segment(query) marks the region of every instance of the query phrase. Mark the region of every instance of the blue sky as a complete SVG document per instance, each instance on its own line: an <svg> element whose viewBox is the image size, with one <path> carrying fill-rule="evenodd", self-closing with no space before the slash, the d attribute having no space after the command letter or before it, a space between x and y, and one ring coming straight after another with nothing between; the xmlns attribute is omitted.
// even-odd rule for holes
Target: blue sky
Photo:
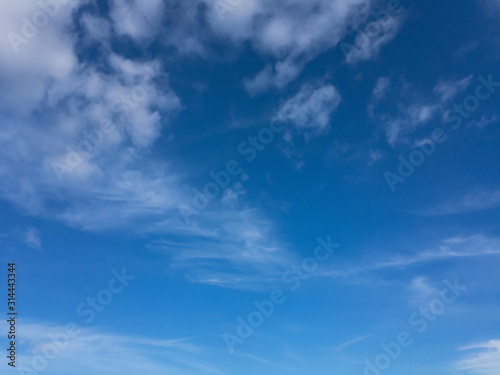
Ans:
<svg viewBox="0 0 500 375"><path fill-rule="evenodd" d="M1 275L7 279L7 262L17 262L17 306L16 369L9 367L5 357L0 365L4 374L281 374L353 375L408 374L491 375L500 373L499 281L500 253L500 195L498 109L500 94L500 1L320 0L194 0L22 1L0 4L0 87L4 94L0 103L0 243ZM2 347L8 348L6 319L1 319Z"/></svg>

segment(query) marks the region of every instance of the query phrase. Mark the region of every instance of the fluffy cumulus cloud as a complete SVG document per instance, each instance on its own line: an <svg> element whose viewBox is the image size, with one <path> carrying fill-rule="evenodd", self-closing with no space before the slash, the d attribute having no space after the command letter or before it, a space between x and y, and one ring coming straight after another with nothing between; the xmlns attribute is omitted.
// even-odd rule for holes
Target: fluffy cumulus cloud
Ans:
<svg viewBox="0 0 500 375"><path fill-rule="evenodd" d="M258 72L244 81L244 85L252 96L271 88L283 88L298 77L306 63L328 49L335 48L351 29L357 26L367 18L371 4L371 0L348 0L328 1L318 0L305 2L296 0L289 0L282 2L267 2L259 0L243 1L230 12L226 13L222 20L216 7L212 8L210 14L210 22L215 33L235 41L249 40L255 50L273 59L271 63L267 64Z"/></svg>
<svg viewBox="0 0 500 375"><path fill-rule="evenodd" d="M98 34L105 39L109 37L111 28L118 35L130 38L134 42L144 46L158 39L165 45L175 47L180 54L192 54L208 58L213 57L214 53L209 48L211 43L223 42L237 49L241 48L242 42L248 42L255 52L268 57L270 61L252 76L247 77L243 84L251 95L256 95L272 88L283 88L299 76L305 64L323 52L336 47L359 26L373 24L370 12L377 3L372 0L337 0L333 1L319 0L308 1L288 0L281 2L271 2L260 0L211 1L199 0L190 0L183 2L174 0L162 1L157 0L145 3L135 0L124 2L112 0L110 4L111 26L101 19L89 17L85 20L86 26L94 26L91 34ZM401 24L401 18L383 11L383 16L377 18L378 32L353 48L346 57L349 62L367 60L376 56L381 47L394 38Z"/></svg>
<svg viewBox="0 0 500 375"><path fill-rule="evenodd" d="M251 95L275 87L284 87L299 76L304 66L322 52L333 48L358 26L369 21L372 0L300 1L267 2L260 0L235 1L221 10L219 2L191 1L109 1L109 14L101 14L83 0L64 3L47 2L50 6L24 2L0 6L1 33L10 37L0 39L0 87L10 92L0 104L0 156L5 162L0 167L0 194L29 214L57 219L71 226L93 231L124 228L176 237L181 243L196 242L197 251L185 246L182 254L173 258L173 263L186 270L191 280L227 286L254 279L267 280L293 258L277 235L278 229L266 216L240 202L237 195L226 192L220 204L213 204L186 226L178 210L179 204L192 200L182 168L166 159L156 160L154 151L160 137L169 133L172 122L183 109L183 101L170 85L165 61L139 53L134 58L116 45L121 43L145 52L153 44L175 48L178 53L212 59L211 42L224 42L232 52L244 44L266 59L261 68L242 82ZM278 116L288 120L296 130L311 135L323 134L330 128L333 114L341 102L340 92L330 82L306 83L280 105ZM429 103L402 105L402 115L393 118L376 116L376 105L385 99L385 94L392 82L387 78L380 78L373 92L372 104L375 118L384 122L389 142L396 143L408 132L433 118L438 108ZM358 60L371 57L396 33L395 19L389 17L379 21L388 23L383 33L358 50ZM447 81L436 88L435 94L448 99L467 85L467 79L454 84ZM106 52L91 57L81 51L91 46ZM230 264L234 274L219 271L221 264ZM32 232L30 243L36 247L36 237ZM372 158L378 160L381 154L374 152ZM196 267L182 266L188 262Z"/></svg>
<svg viewBox="0 0 500 375"><path fill-rule="evenodd" d="M295 0L287 0L283 2L268 2L260 0L242 1L221 19L216 3L212 3L210 11L210 21L214 30L221 35L228 36L235 40L250 40L256 49L276 57L289 56L297 56L320 51L335 45L344 34L347 27L354 17L354 11L367 11L369 1L363 0L343 0L331 1L317 0L306 2Z"/></svg>
<svg viewBox="0 0 500 375"><path fill-rule="evenodd" d="M111 3L111 16L115 29L119 35L125 35L137 40L152 39L161 29L161 25L164 9L165 11L164 1L160 0L153 0L145 2L136 0L128 2L113 0Z"/></svg>
<svg viewBox="0 0 500 375"><path fill-rule="evenodd" d="M119 207L124 201L135 202L139 210L147 211L167 207L174 194L168 187L172 185L163 168L156 166L141 172L134 169L134 163L152 147L170 117L181 108L180 99L168 86L168 77L161 70L158 62L153 60L137 63L114 54L109 54L106 71L95 65L79 61L75 51L78 36L70 32L77 1L54 8L54 15L25 44L21 44L17 53L9 41L2 39L0 63L2 67L2 86L12 88L11 93L1 104L2 126L0 133L1 153L5 161L0 171L2 178L1 190L5 197L32 213L47 213L50 200L69 201L78 195L81 206L88 207L89 202L100 202L104 212L106 202ZM30 19L35 20L40 12L39 6L35 4L30 8L20 5L1 10L2 16L10 21L3 27L25 36ZM71 222L85 222L85 212L74 213L75 207L68 205L55 214ZM145 188L146 194L137 194L138 188ZM158 189L160 179L163 183L164 189Z"/></svg>
<svg viewBox="0 0 500 375"><path fill-rule="evenodd" d="M152 151L161 135L169 132L170 123L182 109L182 101L169 85L169 76L159 60L150 58L129 59L111 49L113 35L130 38L136 42L146 43L162 29L157 25L163 10L162 2L115 2L111 2L111 22L103 17L79 10L83 2L72 2L54 9L54 16L15 51L11 42L4 38L0 41L1 86L12 93L0 103L0 155L5 162L0 166L0 191L3 197L30 214L57 219L71 226L93 231L130 229L135 232L175 236L184 246L184 252L172 261L179 265L188 260L201 267L184 267L190 280L227 286L240 285L265 273L264 281L287 261L289 255L274 233L273 224L255 209L244 211L233 206L239 203L236 198L208 208L189 225L183 223L178 209L179 203L193 199L186 186L185 176L167 160L154 158ZM0 5L3 31L23 35L24 25L41 11L37 4ZM82 45L87 46L97 40L102 42L108 53L100 60L85 61L77 52ZM234 274L218 272L218 264L232 263L235 269L246 271L245 276L234 280ZM25 234L25 242L35 248L41 248L39 233L34 229ZM76 25L90 32L80 39ZM187 244L194 242L200 253L191 251Z"/></svg>
<svg viewBox="0 0 500 375"><path fill-rule="evenodd" d="M67 33L61 32L67 25L73 11L85 1L71 1L66 4L54 6L52 16L47 15L37 2L17 2L13 4L1 3L0 8L0 31L5 37L0 38L0 66L2 74L2 85L9 88L10 94L2 99L2 107L14 110L33 111L44 97L48 80L58 81L67 79L72 75L77 63L77 59L73 51L74 38Z"/></svg>
<svg viewBox="0 0 500 375"><path fill-rule="evenodd" d="M174 46L181 54L196 54L206 56L206 51L203 45L209 36L204 28L202 20L207 12L207 8L213 6L213 2L207 2L203 0L154 0L146 2L135 0L124 1L109 0L109 18L100 17L96 15L87 15L84 20L89 36L101 36L100 42L107 41L114 35L125 38L143 47L157 41L167 46Z"/></svg>

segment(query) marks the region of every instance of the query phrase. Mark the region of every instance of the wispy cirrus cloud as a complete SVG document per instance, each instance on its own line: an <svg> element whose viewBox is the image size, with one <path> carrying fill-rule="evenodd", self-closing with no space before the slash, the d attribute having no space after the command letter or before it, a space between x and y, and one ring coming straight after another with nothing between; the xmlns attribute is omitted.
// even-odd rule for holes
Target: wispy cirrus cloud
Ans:
<svg viewBox="0 0 500 375"><path fill-rule="evenodd" d="M22 334L23 340L18 343L18 351L16 367L22 370L32 369L32 360L38 356L42 358L40 353L50 353L45 358L47 370L54 374L65 374L84 375L90 373L123 374L133 375L147 372L151 374L163 374L167 371L171 373L194 374L201 373L220 374L221 370L215 365L211 363L209 351L192 343L191 339L163 339L142 337L101 331L85 327L76 326L73 336L68 335L65 327L43 322L25 322L18 325L18 329ZM2 322L1 326L7 329L6 324ZM59 344L55 347L54 340ZM38 366L44 362L40 360ZM54 346L56 351L54 356Z"/></svg>
<svg viewBox="0 0 500 375"><path fill-rule="evenodd" d="M500 256L500 239L495 237L491 237L481 234L476 234L466 237L462 236L450 237L442 240L428 249L408 254L389 255L379 254L375 257L366 257L357 263L357 265L346 265L341 269L334 269L326 271L323 275L335 278L342 278L346 279L367 273L389 270L400 270L405 269L411 266L423 266L431 262L444 261L452 261L457 259L466 258L496 256ZM417 279L415 286L417 289L425 285Z"/></svg>
<svg viewBox="0 0 500 375"><path fill-rule="evenodd" d="M370 335L365 335L354 338L346 341L334 347L334 350L339 351L345 349L345 348L368 339L372 337L371 333Z"/></svg>
<svg viewBox="0 0 500 375"><path fill-rule="evenodd" d="M420 215L433 216L438 216L458 214L495 208L500 206L500 190L478 190L456 199L454 199L417 212L416 213Z"/></svg>
<svg viewBox="0 0 500 375"><path fill-rule="evenodd" d="M463 359L457 362L455 366L456 369L470 374L489 375L495 375L499 373L500 369L500 340L489 340L491 341L471 345L459 348L461 351L472 352L475 352L468 355Z"/></svg>
<svg viewBox="0 0 500 375"><path fill-rule="evenodd" d="M277 235L278 231L272 221L265 218L258 210L240 207L234 210L230 208L205 212L206 218L195 222L195 228L201 228L198 232L190 228L184 233L178 231L174 241L160 238L149 243L148 247L151 251L160 252L171 259L172 269L181 271L187 279L195 283L214 285L232 289L253 290L259 290L280 282L281 273L298 257L290 251L290 246ZM190 237L188 242L185 236Z"/></svg>

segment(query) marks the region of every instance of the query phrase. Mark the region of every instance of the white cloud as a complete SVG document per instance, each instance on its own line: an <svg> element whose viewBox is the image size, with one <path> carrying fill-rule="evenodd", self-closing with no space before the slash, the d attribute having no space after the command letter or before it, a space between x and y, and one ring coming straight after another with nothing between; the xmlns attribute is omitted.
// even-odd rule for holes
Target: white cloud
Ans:
<svg viewBox="0 0 500 375"><path fill-rule="evenodd" d="M181 108L179 99L169 87L166 79L162 77L162 85L156 85L152 79L159 76L159 64L154 60L138 63L110 54L107 74L88 63L79 63L75 53L76 35L68 31L73 22L73 12L80 3L72 1L71 5L61 6L59 12L39 34L22 47L16 55L4 39L0 42L0 59L2 87L9 87L10 94L1 104L2 124L0 131L0 154L5 162L0 169L2 196L30 213L58 217L70 224L99 227L99 219L113 208L123 212L122 216L114 216L113 222L125 221L136 214L142 215L145 211L165 209L168 204L173 204L176 189L171 182L175 177L165 175L166 166L154 166L139 173L134 162L145 156L158 137L169 116ZM3 26L10 29L22 24L23 15L29 15L37 10L36 4L30 8L18 5L1 9L0 13L8 22ZM68 161L80 145L87 154L70 167ZM59 180L53 163L60 163L70 170ZM101 124L108 118L116 130L103 135ZM58 202L58 210L54 210L53 202ZM89 18L84 18L84 23L89 22Z"/></svg>
<svg viewBox="0 0 500 375"><path fill-rule="evenodd" d="M360 33L356 38L354 46L350 48L346 55L346 61L350 64L355 64L361 61L371 60L379 54L381 48L392 40L396 36L400 29L402 24L402 18L392 16L378 20L379 26L383 30L376 35L372 37L365 33Z"/></svg>
<svg viewBox="0 0 500 375"><path fill-rule="evenodd" d="M429 249L413 253L396 255L390 254L378 254L376 257L358 261L356 265L351 266L347 265L341 269L336 269L325 272L324 275L336 278L347 278L358 277L362 274L369 272L374 272L388 270L401 270L413 266L423 265L430 262L443 261L451 261L455 259L479 257L500 256L500 239L486 236L481 234L477 234L466 237L453 237L442 240ZM423 288L422 282L419 283L421 288ZM417 281L415 287L419 286Z"/></svg>
<svg viewBox="0 0 500 375"><path fill-rule="evenodd" d="M98 16L87 14L82 15L82 22L87 32L86 38L91 38L108 48L110 40L114 35L127 38L139 47L144 48L148 47L151 43L158 42L165 46L174 47L179 53L189 55L210 56L205 47L206 42L213 33L207 31L202 25L199 10L207 6L204 0L189 0L185 1L173 0L154 0L145 2L137 0L122 1L110 0L110 22Z"/></svg>
<svg viewBox="0 0 500 375"><path fill-rule="evenodd" d="M348 26L361 22L362 15L368 15L370 1L364 0L339 0L333 1L315 0L308 2L296 0L288 0L278 3L259 0L246 0L236 7L233 12L227 14L224 20L220 19L215 7L216 3L211 3L209 19L214 31L220 35L240 42L245 39L250 40L255 48L260 51L278 58L313 54L335 46L344 35Z"/></svg>
<svg viewBox="0 0 500 375"><path fill-rule="evenodd" d="M18 342L17 368L32 368L33 350L37 353L44 353L47 347L49 354L45 371L55 374L72 374L76 375L92 373L121 374L133 375L146 373L155 374L175 373L190 374L206 373L211 374L219 374L220 370L210 364L209 353L200 347L192 344L190 339L162 339L130 336L99 331L82 326L77 327L80 331L71 338L67 336L65 327L44 323L20 323L18 329L22 334L23 341ZM55 358L51 359L53 352L49 347L53 347L52 337L58 337L64 347L58 349Z"/></svg>
<svg viewBox="0 0 500 375"><path fill-rule="evenodd" d="M166 166L156 165L138 173L134 164L146 155L158 137L169 115L180 108L179 98L164 84L163 88L152 86L147 74L131 71L127 74L123 71L130 67L122 60L118 60L123 64L115 64L116 74L107 75L91 69L81 70L63 80L52 81L45 89L44 98L38 102L36 115L32 115L29 108L22 109L21 104L17 103L20 113L15 118L15 122L7 122L0 131L1 155L8 162L0 171L3 181L0 185L5 197L32 213L41 213L52 200L73 200L84 202L87 198L100 203L105 212L104 201L116 206L117 196L123 191L123 201L136 195L141 196L141 200L130 200L128 204L130 208L136 203L142 204L163 191L165 197L155 202L161 205L174 202L172 183L174 176L165 176ZM102 124L107 120L112 126L110 133L102 131ZM152 71L155 65L152 63L141 67ZM163 180L163 189L158 190L159 180ZM150 90L145 90L144 85L147 80ZM139 194L140 188L153 190L144 190ZM144 181L146 175L151 181ZM90 212L90 220L94 215Z"/></svg>
<svg viewBox="0 0 500 375"><path fill-rule="evenodd" d="M24 240L27 245L35 249L40 250L41 248L41 238L40 233L35 227L31 227L25 232L24 236Z"/></svg>
<svg viewBox="0 0 500 375"><path fill-rule="evenodd" d="M336 350L342 350L345 348L357 343L365 340L372 337L371 333L370 335L366 335L354 338L342 343L334 348Z"/></svg>
<svg viewBox="0 0 500 375"><path fill-rule="evenodd" d="M266 65L251 78L244 81L245 86L251 95L255 95L271 88L282 88L297 78L306 64L321 53L337 46L347 34L369 18L373 0L337 0L333 1L317 0L308 1L288 0L281 2L271 2L260 0L244 0L237 4L226 6L222 12L219 1L193 0L182 2L172 0L166 1L155 0L147 3L136 0L125 2L113 0L111 4L111 14L115 31L120 35L127 36L140 45L147 45L157 37L166 45L173 46L182 54L194 54L213 59L216 54L209 49L212 42L225 42L236 50L241 49L242 43L248 42L256 52L271 58L272 62ZM393 16L380 20L384 31L368 43L350 54L349 61L368 59L375 55L381 47L395 36L399 24Z"/></svg>
<svg viewBox="0 0 500 375"><path fill-rule="evenodd" d="M495 256L500 255L500 240L496 238L491 238L481 235L475 235L467 237L458 237L448 238L440 242L435 249L423 251L412 255L393 256L388 259L371 265L370 268L375 269L404 267L415 264L448 259L467 257Z"/></svg>
<svg viewBox="0 0 500 375"><path fill-rule="evenodd" d="M488 342L482 343L460 348L463 351L476 351L460 361L456 364L457 370L464 371L470 374L489 375L496 375L500 373L500 340L491 340Z"/></svg>
<svg viewBox="0 0 500 375"><path fill-rule="evenodd" d="M390 84L390 79L386 77L380 77L377 81L376 85L373 90L372 95L372 101L376 102L384 98L385 95Z"/></svg>
<svg viewBox="0 0 500 375"><path fill-rule="evenodd" d="M370 15L369 11L376 1L370 0L337 0L333 1L317 0L308 1L288 0L281 2L271 2L260 0L245 0L233 6L228 5L222 17L219 1L190 0L183 2L173 0L163 1L157 0L146 2L135 0L125 2L112 0L110 14L116 34L131 38L137 45L146 46L157 38L165 45L174 47L182 54L193 54L208 58L215 58L216 54L209 48L212 42L225 42L236 50L241 49L242 43L248 42L255 51L272 59L271 63L265 65L262 70L243 82L251 95L255 95L271 88L282 88L297 78L306 64L323 52L336 47L349 33L364 22L368 22ZM381 47L392 39L399 29L400 20L393 17L386 17L378 21L383 31L360 48L351 52L347 59L351 62L370 59L375 56ZM108 27L99 19L88 16L84 20L87 26L96 25L96 30L93 34L107 35Z"/></svg>
<svg viewBox="0 0 500 375"><path fill-rule="evenodd" d="M424 95L420 93L416 94L418 89L405 81L404 77L400 78L400 86L393 103L394 112L384 111L376 111L376 105L381 99L385 97L387 102L390 98L386 97L389 82L383 77L377 81L367 108L368 112L372 119L378 123L385 134L387 141L393 147L397 144L403 143L410 144L414 143L413 134L424 125L440 117L453 99L461 92L465 90L471 83L473 76L468 76L457 81L445 81L441 80L436 84L431 92ZM433 101L428 98L434 96Z"/></svg>
<svg viewBox="0 0 500 375"><path fill-rule="evenodd" d="M33 17L42 10L37 2L16 2L11 4L4 2L0 3L0 33L5 36L14 33L23 38L26 43L19 44L17 54L8 37L0 37L0 67L2 84L9 88L9 95L4 97L0 105L0 109L29 112L35 109L39 103L44 97L48 80L63 80L72 75L77 65L77 59L72 49L74 37L62 31L68 23L74 10L85 1L72 1L65 5L60 5L55 16L48 18L46 26L38 27L32 25Z"/></svg>
<svg viewBox="0 0 500 375"><path fill-rule="evenodd" d="M393 146L397 143L401 143L408 142L408 137L418 128L432 120L442 108L440 104L429 104L413 104L408 106L402 105L399 106L399 114L394 117L390 117L384 121L384 127L388 143Z"/></svg>
<svg viewBox="0 0 500 375"><path fill-rule="evenodd" d="M483 128L489 125L489 124L497 122L498 118L496 115L493 115L488 118L487 116L482 116L480 120L474 120L469 123L472 126L476 126L482 129Z"/></svg>
<svg viewBox="0 0 500 375"><path fill-rule="evenodd" d="M442 102L447 102L453 100L458 94L466 89L470 84L473 78L473 75L470 75L458 81L440 81L434 88L434 93L439 94Z"/></svg>
<svg viewBox="0 0 500 375"><path fill-rule="evenodd" d="M331 1L317 0L309 1L289 0L282 2L270 2L259 0L245 0L221 20L214 7L210 8L209 19L212 29L218 36L229 39L237 43L248 40L256 51L274 59L272 63L268 64L251 78L244 81L245 86L252 96L271 88L282 88L297 78L305 65L321 53L337 46L351 28L354 28L367 18L372 0L341 0Z"/></svg>
<svg viewBox="0 0 500 375"><path fill-rule="evenodd" d="M320 132L328 129L330 124L330 117L341 102L341 96L334 86L330 84L323 85L314 87L309 85L303 86L299 92L280 106L278 113L278 117L288 120L298 129L311 129Z"/></svg>
<svg viewBox="0 0 500 375"><path fill-rule="evenodd" d="M123 1L111 0L111 16L116 32L121 35L125 35L137 40L149 40L158 35L162 29L161 26L162 19L165 8L164 2L160 0L140 1L136 0L128 1Z"/></svg>
<svg viewBox="0 0 500 375"><path fill-rule="evenodd" d="M178 236L186 251L174 260L175 265L192 261L184 270L188 278L194 281L233 287L234 275L220 274L220 264L229 261L238 269L247 271L247 279L236 280L236 284L249 285L248 278L269 280L290 255L276 237L273 223L256 210L239 210L231 206L239 202L226 198L222 205L215 204L203 211L190 227L183 223L178 208L179 203L192 200L181 167L153 157L151 152L160 136L168 131L168 124L181 108L181 101L168 84L168 76L157 59L130 60L109 50L99 62L79 61L76 54L77 36L73 29L78 3L61 12L46 29L17 55L2 40L0 59L2 88L14 87L0 106L0 156L4 161L0 167L0 194L29 214L60 220L67 225L89 231L128 230L133 233ZM118 33L147 43L162 12L158 2L141 3L137 1L112 4L112 25ZM80 20L85 29L98 25L92 37L105 39L109 30L106 21L84 13ZM0 6L2 18L21 20L27 10L25 6ZM131 7L131 18L117 26L119 7ZM31 245L37 247L36 231L29 235ZM201 246L190 252L189 246L194 243ZM198 269L191 264L202 265Z"/></svg>
<svg viewBox="0 0 500 375"><path fill-rule="evenodd" d="M383 155L382 151L380 150L375 149L370 149L369 152L369 159L370 157L368 164L371 165L375 164L377 162L382 159Z"/></svg>
<svg viewBox="0 0 500 375"><path fill-rule="evenodd" d="M423 215L436 216L457 214L494 208L500 206L500 190L494 190L490 191L484 190L473 192L462 197L455 199L449 201L424 210L418 211L417 214Z"/></svg>
<svg viewBox="0 0 500 375"><path fill-rule="evenodd" d="M160 250L172 258L172 268L181 270L190 281L237 289L255 290L269 287L269 285L280 281L281 274L296 258L276 234L277 230L272 222L261 215L258 210L236 207L222 210L203 212L204 217L197 220L194 224L194 228L200 228L197 234L193 228L188 228L184 234L179 230L177 237L181 240L176 243L165 240L158 240L153 242L148 246L152 250ZM182 240L183 234L190 237L189 244Z"/></svg>
<svg viewBox="0 0 500 375"><path fill-rule="evenodd" d="M99 17L93 16L87 13L84 13L81 18L81 21L85 31L85 37L89 38L102 43L110 38L112 25L107 19Z"/></svg>
<svg viewBox="0 0 500 375"><path fill-rule="evenodd" d="M428 280L424 277L415 277L411 282L409 287L410 293L410 303L417 306L421 305L429 300L434 297L438 296L439 290L433 287Z"/></svg>
<svg viewBox="0 0 500 375"><path fill-rule="evenodd" d="M280 89L286 87L288 83L294 80L299 75L302 68L302 64L296 63L290 59L281 62L277 62L274 67L272 65L268 65L262 70L252 79L246 79L242 82L251 96L256 95L273 87Z"/></svg>
<svg viewBox="0 0 500 375"><path fill-rule="evenodd" d="M372 95L367 108L370 117L373 117L376 105L385 97L390 85L390 79L386 77L380 77L377 81L375 86L372 92Z"/></svg>

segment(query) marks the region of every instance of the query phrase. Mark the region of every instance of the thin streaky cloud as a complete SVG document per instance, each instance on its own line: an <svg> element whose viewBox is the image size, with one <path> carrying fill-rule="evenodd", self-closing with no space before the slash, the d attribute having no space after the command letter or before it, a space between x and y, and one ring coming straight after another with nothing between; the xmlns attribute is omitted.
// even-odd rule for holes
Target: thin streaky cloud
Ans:
<svg viewBox="0 0 500 375"><path fill-rule="evenodd" d="M467 356L456 363L455 368L460 371L463 371L469 374L488 375L495 375L499 373L500 369L500 340L495 339L483 343L466 346L459 348L460 351L468 352L469 351L474 351L475 353L467 355Z"/></svg>
<svg viewBox="0 0 500 375"><path fill-rule="evenodd" d="M496 238L491 238L480 234L467 237L454 237L445 239L440 242L434 250L426 250L409 255L405 254L397 255L389 255L385 257L379 255L378 259L373 260L365 258L360 266L348 266L342 269L337 269L326 271L321 275L337 278L342 278L354 276L361 273L389 269L404 269L410 266L417 265L422 265L426 263L472 257L477 257L496 256L500 255L500 239Z"/></svg>

